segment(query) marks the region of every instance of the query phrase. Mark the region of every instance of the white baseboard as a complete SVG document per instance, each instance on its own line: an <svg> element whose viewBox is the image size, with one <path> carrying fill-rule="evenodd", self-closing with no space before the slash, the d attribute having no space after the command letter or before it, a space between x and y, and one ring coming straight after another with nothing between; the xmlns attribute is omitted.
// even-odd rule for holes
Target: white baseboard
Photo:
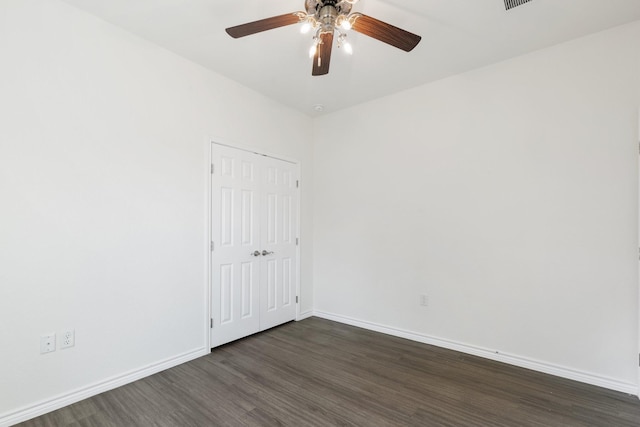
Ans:
<svg viewBox="0 0 640 427"><path fill-rule="evenodd" d="M85 399L152 375L162 371L203 356L209 354L209 349L205 348L199 348L135 370L130 371L72 391L4 414L0 414L0 427L7 427L64 407Z"/></svg>
<svg viewBox="0 0 640 427"><path fill-rule="evenodd" d="M296 321L300 321L308 318L313 316L314 314L313 310L310 310L299 314L296 319Z"/></svg>
<svg viewBox="0 0 640 427"><path fill-rule="evenodd" d="M314 310L314 316L394 336L465 353L513 365L548 374L597 386L633 395L640 395L640 391L638 385L592 374L524 357L506 354L458 342L447 340L418 333L336 314Z"/></svg>

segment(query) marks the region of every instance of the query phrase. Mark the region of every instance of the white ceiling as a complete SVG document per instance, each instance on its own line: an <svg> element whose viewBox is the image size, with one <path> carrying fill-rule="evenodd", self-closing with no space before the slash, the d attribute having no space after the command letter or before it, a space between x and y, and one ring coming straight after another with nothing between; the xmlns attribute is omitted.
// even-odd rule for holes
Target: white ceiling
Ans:
<svg viewBox="0 0 640 427"><path fill-rule="evenodd" d="M320 114L312 108L317 104L325 105L325 113L340 109L592 33L640 19L640 0L535 0L506 12L503 0L361 0L353 9L422 36L422 41L412 52L407 53L353 31L348 35L355 52L351 57L334 48L329 76L311 77L311 61L308 56L312 35L301 35L297 24L234 40L225 33L224 28L252 21L304 9L304 0L63 0L69 3L283 103L310 116Z"/></svg>

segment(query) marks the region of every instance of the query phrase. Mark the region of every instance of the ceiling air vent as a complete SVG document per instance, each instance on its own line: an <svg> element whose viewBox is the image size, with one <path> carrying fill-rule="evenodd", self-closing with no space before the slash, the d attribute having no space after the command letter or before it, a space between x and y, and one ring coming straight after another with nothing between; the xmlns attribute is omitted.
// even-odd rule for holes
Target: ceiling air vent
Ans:
<svg viewBox="0 0 640 427"><path fill-rule="evenodd" d="M509 10L518 6L520 6L532 0L504 0L506 10Z"/></svg>

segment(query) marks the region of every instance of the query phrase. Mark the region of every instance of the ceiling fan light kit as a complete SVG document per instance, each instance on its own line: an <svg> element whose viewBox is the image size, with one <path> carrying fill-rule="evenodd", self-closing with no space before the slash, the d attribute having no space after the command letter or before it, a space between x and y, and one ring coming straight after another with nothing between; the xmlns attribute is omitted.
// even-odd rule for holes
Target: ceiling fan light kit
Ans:
<svg viewBox="0 0 640 427"><path fill-rule="evenodd" d="M309 53L313 60L312 75L316 76L328 74L334 37L337 33L337 48L343 48L346 53L350 54L354 51L352 47L347 41L347 32L353 30L383 42L407 52L411 51L420 42L421 37L394 26L357 12L352 12L352 7L359 0L305 0L305 12L296 12L264 19L228 28L225 31L232 37L237 38L297 23L302 23L301 31L304 35L313 29L315 33Z"/></svg>

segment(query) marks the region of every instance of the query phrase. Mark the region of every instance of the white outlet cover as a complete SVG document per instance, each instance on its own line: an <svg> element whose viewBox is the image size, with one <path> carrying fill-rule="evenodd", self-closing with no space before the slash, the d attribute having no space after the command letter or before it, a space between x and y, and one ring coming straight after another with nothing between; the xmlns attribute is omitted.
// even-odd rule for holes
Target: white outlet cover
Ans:
<svg viewBox="0 0 640 427"><path fill-rule="evenodd" d="M71 329L72 330L68 330L61 333L60 344L60 349L62 349L72 347L75 345L75 330Z"/></svg>
<svg viewBox="0 0 640 427"><path fill-rule="evenodd" d="M41 336L40 341L40 353L43 354L49 353L55 351L56 347L56 337L55 333L45 335Z"/></svg>
<svg viewBox="0 0 640 427"><path fill-rule="evenodd" d="M429 300L428 295L424 294L423 294L421 295L420 296L420 305L424 307L427 307L429 303Z"/></svg>

